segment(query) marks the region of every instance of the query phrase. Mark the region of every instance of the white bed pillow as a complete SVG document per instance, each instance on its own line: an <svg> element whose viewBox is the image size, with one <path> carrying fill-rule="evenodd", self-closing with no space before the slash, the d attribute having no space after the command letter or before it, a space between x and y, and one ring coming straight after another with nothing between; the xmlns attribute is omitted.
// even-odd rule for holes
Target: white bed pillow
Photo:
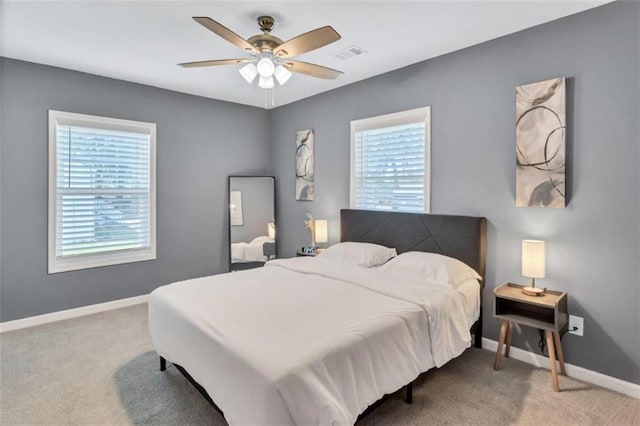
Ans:
<svg viewBox="0 0 640 426"><path fill-rule="evenodd" d="M441 282L446 282L452 285L457 285L467 280L472 279L482 280L482 278L474 269L457 259L434 253L412 251L403 253L376 269L383 272L412 281L419 280L433 280Z"/></svg>
<svg viewBox="0 0 640 426"><path fill-rule="evenodd" d="M267 236L260 236L255 238L249 243L252 245L257 245L269 242L273 242L273 239Z"/></svg>
<svg viewBox="0 0 640 426"><path fill-rule="evenodd" d="M335 244L318 254L318 256L339 259L360 265L366 267L380 266L397 255L395 248L390 248L380 245L370 243L348 242L344 242Z"/></svg>

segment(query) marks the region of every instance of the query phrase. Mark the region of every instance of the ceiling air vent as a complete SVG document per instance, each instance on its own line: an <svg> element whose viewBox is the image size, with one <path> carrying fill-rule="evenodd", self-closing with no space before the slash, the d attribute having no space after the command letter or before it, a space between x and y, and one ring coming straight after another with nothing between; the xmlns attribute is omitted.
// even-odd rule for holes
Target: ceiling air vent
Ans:
<svg viewBox="0 0 640 426"><path fill-rule="evenodd" d="M343 60L349 59L356 56L362 55L368 53L363 49L354 45L348 47L330 55L338 59Z"/></svg>

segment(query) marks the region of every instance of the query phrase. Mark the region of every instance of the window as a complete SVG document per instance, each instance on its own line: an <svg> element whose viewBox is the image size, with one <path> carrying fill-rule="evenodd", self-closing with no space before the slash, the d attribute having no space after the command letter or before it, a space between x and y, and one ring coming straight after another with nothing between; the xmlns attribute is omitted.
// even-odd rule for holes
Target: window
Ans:
<svg viewBox="0 0 640 426"><path fill-rule="evenodd" d="M155 226L155 124L70 113L50 110L49 115L49 240L48 269L50 273L155 259L156 255Z"/></svg>
<svg viewBox="0 0 640 426"><path fill-rule="evenodd" d="M425 107L407 111L364 119L351 122L351 196L350 207L357 209L429 213L430 167L430 107Z"/></svg>

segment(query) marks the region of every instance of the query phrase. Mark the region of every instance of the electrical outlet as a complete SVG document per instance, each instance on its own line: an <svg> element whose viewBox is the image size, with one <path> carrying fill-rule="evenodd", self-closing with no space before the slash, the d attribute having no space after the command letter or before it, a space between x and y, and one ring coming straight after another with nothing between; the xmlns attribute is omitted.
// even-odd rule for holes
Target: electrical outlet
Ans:
<svg viewBox="0 0 640 426"><path fill-rule="evenodd" d="M584 321L582 317L579 317L571 315L569 317L569 333L574 335L583 336L584 328ZM576 329L574 331L574 328L578 328Z"/></svg>

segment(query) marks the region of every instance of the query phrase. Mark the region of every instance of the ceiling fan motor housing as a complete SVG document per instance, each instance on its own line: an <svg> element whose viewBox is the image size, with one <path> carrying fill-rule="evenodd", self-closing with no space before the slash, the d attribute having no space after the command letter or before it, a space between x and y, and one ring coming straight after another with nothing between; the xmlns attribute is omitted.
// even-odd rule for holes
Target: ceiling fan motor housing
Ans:
<svg viewBox="0 0 640 426"><path fill-rule="evenodd" d="M250 37L247 41L259 51L262 53L265 52L271 52L284 42L277 37L265 33L263 34L257 35Z"/></svg>

